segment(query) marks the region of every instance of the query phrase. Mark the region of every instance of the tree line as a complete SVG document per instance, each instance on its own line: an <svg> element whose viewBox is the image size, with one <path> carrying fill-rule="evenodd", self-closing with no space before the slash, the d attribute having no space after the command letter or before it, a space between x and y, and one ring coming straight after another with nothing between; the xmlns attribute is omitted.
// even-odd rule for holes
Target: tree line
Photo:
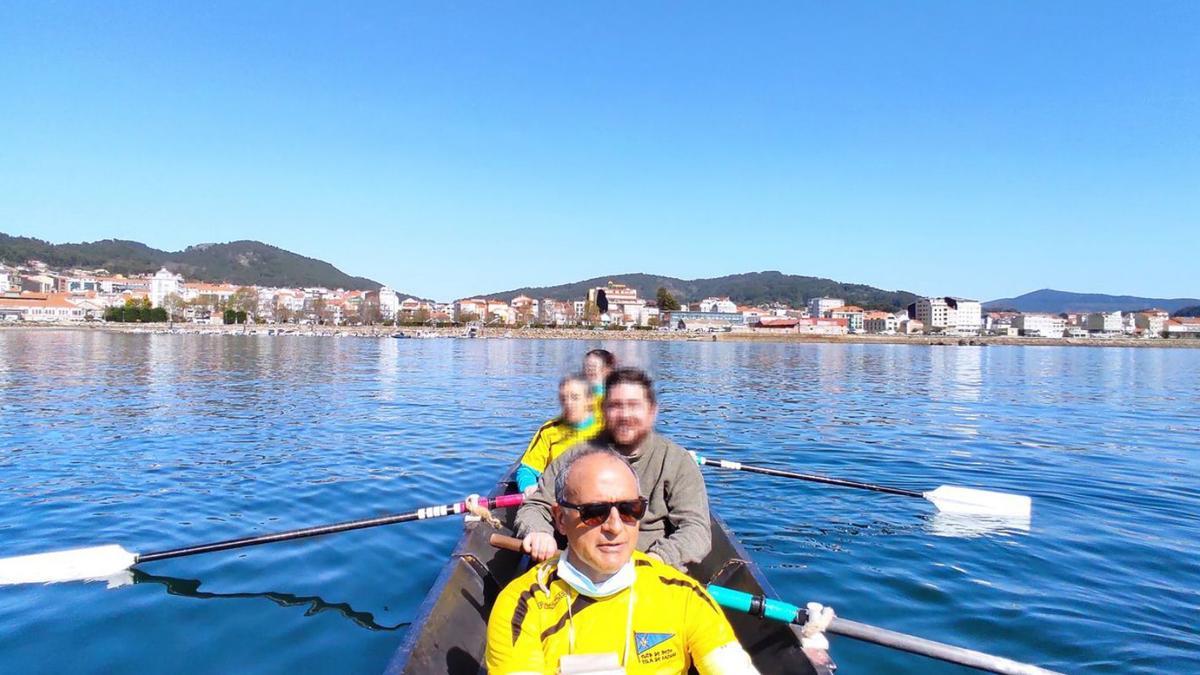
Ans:
<svg viewBox="0 0 1200 675"><path fill-rule="evenodd" d="M166 322L170 320L167 310L162 307L152 307L149 299L127 299L123 306L110 307L105 310L104 321L116 322L137 323Z"/></svg>

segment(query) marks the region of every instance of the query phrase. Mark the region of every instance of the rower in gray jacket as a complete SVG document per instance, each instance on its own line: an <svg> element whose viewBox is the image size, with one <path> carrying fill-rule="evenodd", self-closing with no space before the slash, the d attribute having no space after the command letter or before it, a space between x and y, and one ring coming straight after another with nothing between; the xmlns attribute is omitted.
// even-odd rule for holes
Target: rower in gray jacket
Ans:
<svg viewBox="0 0 1200 675"><path fill-rule="evenodd" d="M518 511L516 523L518 535L523 537L524 549L537 563L558 554L551 516L556 475L568 456L583 445L601 445L615 450L627 459L637 475L641 494L649 500L647 512L641 523L637 549L678 568L702 559L712 548L708 500L701 472L694 459L680 446L653 431L657 407L652 381L642 370L622 367L610 374L606 381L604 407L605 433L566 452L551 464L539 479L537 489Z"/></svg>

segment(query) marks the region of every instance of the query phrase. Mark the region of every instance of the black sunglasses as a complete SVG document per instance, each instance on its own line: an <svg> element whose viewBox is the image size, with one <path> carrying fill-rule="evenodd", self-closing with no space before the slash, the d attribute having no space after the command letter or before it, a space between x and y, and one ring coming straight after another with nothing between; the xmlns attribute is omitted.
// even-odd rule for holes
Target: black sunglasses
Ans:
<svg viewBox="0 0 1200 675"><path fill-rule="evenodd" d="M648 504L648 500L644 496L633 500L576 504L563 501L558 502L560 506L577 510L583 524L590 527L599 525L608 519L612 508L616 507L620 519L627 524L635 524L645 516Z"/></svg>

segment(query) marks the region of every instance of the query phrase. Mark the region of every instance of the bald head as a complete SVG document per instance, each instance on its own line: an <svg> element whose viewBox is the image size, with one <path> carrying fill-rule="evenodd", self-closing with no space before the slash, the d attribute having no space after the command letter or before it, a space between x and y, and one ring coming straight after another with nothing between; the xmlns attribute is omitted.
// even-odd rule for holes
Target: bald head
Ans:
<svg viewBox="0 0 1200 675"><path fill-rule="evenodd" d="M556 477L555 486L555 497L557 502L589 501L583 495L614 490L627 495L623 499L637 498L639 489L637 478L632 468L620 454L606 448L588 446L569 456L563 469ZM592 501L608 499L611 497L601 497Z"/></svg>
<svg viewBox="0 0 1200 675"><path fill-rule="evenodd" d="M595 582L600 582L608 578L629 562L638 539L639 518L628 511L630 503L637 504L640 497L638 480L631 467L623 457L609 449L588 446L567 459L566 464L556 478L556 497L558 502L552 509L555 526L567 539L570 563ZM643 514L645 501L641 501Z"/></svg>

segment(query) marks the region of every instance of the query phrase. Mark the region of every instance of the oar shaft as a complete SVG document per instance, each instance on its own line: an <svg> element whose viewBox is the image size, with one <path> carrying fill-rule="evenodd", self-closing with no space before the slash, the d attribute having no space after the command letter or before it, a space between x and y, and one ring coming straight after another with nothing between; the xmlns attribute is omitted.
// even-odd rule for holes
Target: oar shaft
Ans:
<svg viewBox="0 0 1200 675"><path fill-rule="evenodd" d="M228 540L138 555L137 562L146 562L219 551L317 536L438 517L466 512L466 503L458 502L453 504L423 508L412 512L351 521ZM479 498L479 504L484 508L500 508L520 505L523 500L523 494L501 495L493 499Z"/></svg>
<svg viewBox="0 0 1200 675"><path fill-rule="evenodd" d="M973 650L967 649L856 622L838 617L834 618L826 630L832 633L932 658L989 672L1016 675L1056 675L1054 671ZM719 605L756 616L801 625L808 621L807 609L786 602L709 583L708 590Z"/></svg>
<svg viewBox="0 0 1200 675"><path fill-rule="evenodd" d="M233 549L250 546L298 539L378 526L407 522L419 519L417 512L360 520L328 525L304 528L276 533L235 539L138 555L138 563Z"/></svg>
<svg viewBox="0 0 1200 675"><path fill-rule="evenodd" d="M981 652L934 641L836 617L828 628L829 632L887 647L988 672L1010 675L1050 675L1056 672L1036 666Z"/></svg>
<svg viewBox="0 0 1200 675"><path fill-rule="evenodd" d="M697 460L701 465L713 466L758 474L802 480L831 485L869 490L884 493L910 497L925 498L923 493L915 491L818 475L794 472L747 465L724 460L715 460L697 456Z"/></svg>

